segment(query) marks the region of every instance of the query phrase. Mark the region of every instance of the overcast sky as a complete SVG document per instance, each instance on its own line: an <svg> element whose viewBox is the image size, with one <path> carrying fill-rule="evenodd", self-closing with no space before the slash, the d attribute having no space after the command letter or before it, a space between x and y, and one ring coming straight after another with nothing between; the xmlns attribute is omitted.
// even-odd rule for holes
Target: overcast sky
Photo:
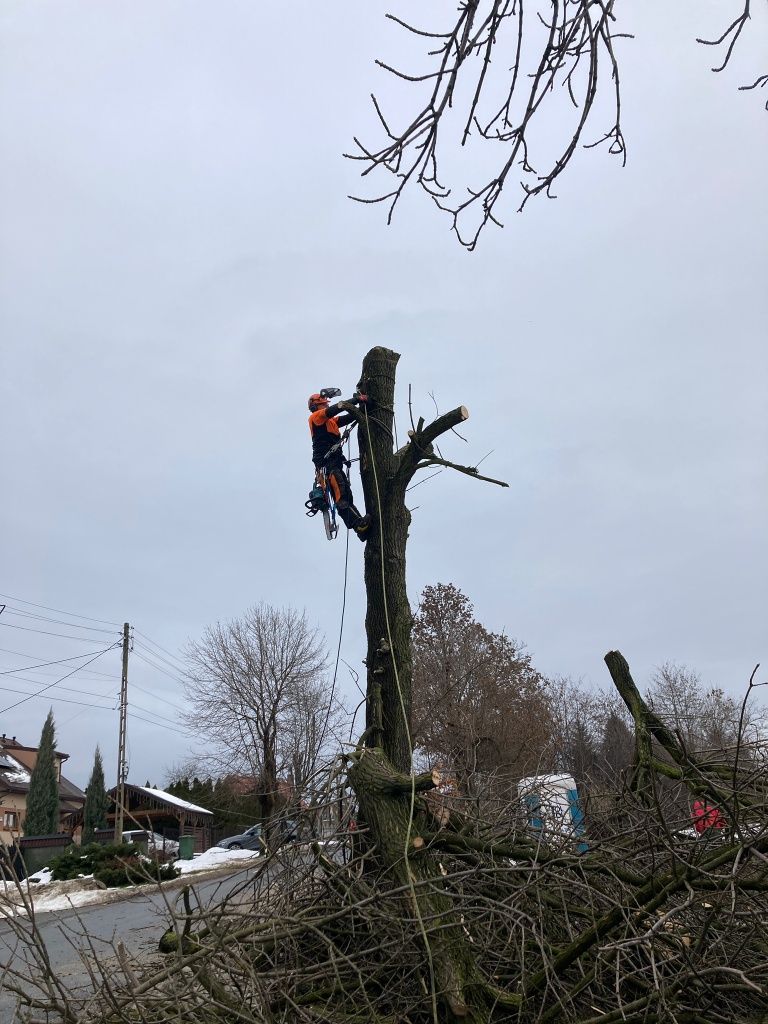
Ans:
<svg viewBox="0 0 768 1024"><path fill-rule="evenodd" d="M765 12L761 8L728 73L711 75L712 55L694 37L721 28L715 3L624 0L625 29L638 37L621 45L628 167L599 150L581 151L557 187L558 201L535 201L518 217L516 192L503 205L504 230L490 229L473 255L456 245L446 219L421 196L410 196L387 229L383 209L348 202L359 170L341 157L354 135L377 138L368 95L374 89L405 117L407 97L372 62L412 52L378 3L269 5L256 0L4 1L0 10L0 412L2 467L0 590L10 608L0 616L0 708L59 678L73 662L10 675L22 666L103 651L126 619L142 632L131 660L130 781L159 783L190 746L176 719L183 695L174 656L209 623L238 615L256 601L303 606L336 648L345 542L326 543L320 522L302 514L312 476L305 398L321 386L354 387L365 350L380 343L400 351L398 425L405 430L409 382L419 414L466 404L468 446L451 437L443 453L469 463L493 449L483 469L510 482L506 491L446 473L414 491L408 589L413 601L427 583L454 582L470 597L482 622L526 642L540 670L606 685L605 651L619 647L642 685L656 665L672 658L699 670L705 682L738 694L766 650L766 525L768 478L766 226L768 166L766 96L736 89L765 70ZM114 782L120 653L116 649L43 695L0 715L0 730L34 745L52 704L70 777L84 785L98 741ZM353 538L343 657L359 667L363 655L362 546ZM13 608L111 631L92 632L18 615ZM19 599L107 621L89 622L19 604ZM450 19L454 1L430 5Z"/></svg>

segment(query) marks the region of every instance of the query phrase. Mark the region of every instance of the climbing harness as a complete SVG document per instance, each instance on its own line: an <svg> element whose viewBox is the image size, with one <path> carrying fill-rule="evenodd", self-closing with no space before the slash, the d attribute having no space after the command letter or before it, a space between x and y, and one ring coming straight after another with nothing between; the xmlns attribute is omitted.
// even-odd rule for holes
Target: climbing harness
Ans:
<svg viewBox="0 0 768 1024"><path fill-rule="evenodd" d="M332 540L336 538L338 531L338 526L336 512L336 505L333 495L332 489L329 484L326 466L324 465L316 470L315 480L305 505L307 510L306 515L310 517L315 516L318 512L322 513L327 539ZM347 441L351 431L356 424L351 424L345 430L336 444L328 450L324 458L324 463L340 452L345 467L349 467L352 462L343 455L343 446Z"/></svg>
<svg viewBox="0 0 768 1024"><path fill-rule="evenodd" d="M325 528L326 535L328 540L334 540L338 532L338 525L336 517L336 504L329 484L325 467L321 467L317 470L314 484L309 494L309 499L304 503L307 510L306 515L311 517L321 511Z"/></svg>

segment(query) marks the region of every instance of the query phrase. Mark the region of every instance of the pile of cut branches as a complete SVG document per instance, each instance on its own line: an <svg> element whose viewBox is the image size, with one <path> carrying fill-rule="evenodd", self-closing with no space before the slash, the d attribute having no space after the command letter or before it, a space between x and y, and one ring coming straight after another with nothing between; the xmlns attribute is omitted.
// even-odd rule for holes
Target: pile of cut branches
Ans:
<svg viewBox="0 0 768 1024"><path fill-rule="evenodd" d="M102 1024L137 1022L275 1022L424 1024L448 1020L612 1024L620 1022L763 1022L768 992L768 783L755 764L700 764L643 703L622 656L614 652L606 657L613 678L634 717L639 751L634 772L589 819L587 851L579 853L573 835L533 832L513 806L490 822L453 805L449 813L436 813L426 776L415 776L410 793L399 797L410 814L409 843L398 862L381 852L370 828L338 839L299 845L263 862L256 877L233 890L214 910L199 909L190 893L163 942L164 960L142 970L127 964L78 1008L76 1019ZM688 817L677 819L680 793L668 800L670 786L716 805L726 826L695 833ZM464 964L461 1006L445 972L445 949L451 946L451 964ZM361 748L348 756L351 781L361 760L377 760L376 748ZM47 1019L67 1019L60 997L57 1013Z"/></svg>

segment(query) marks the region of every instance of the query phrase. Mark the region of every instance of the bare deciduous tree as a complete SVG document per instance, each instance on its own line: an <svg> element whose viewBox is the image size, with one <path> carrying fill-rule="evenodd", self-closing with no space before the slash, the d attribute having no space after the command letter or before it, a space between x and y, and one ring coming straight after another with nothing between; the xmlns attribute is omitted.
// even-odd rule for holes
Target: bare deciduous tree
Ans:
<svg viewBox="0 0 768 1024"><path fill-rule="evenodd" d="M439 23L414 25L390 13L388 18L425 44L427 64L414 70L396 68L379 59L378 66L415 88L416 102L402 124L394 125L375 96L371 98L385 139L374 147L355 138L356 150L347 156L363 163L363 175L384 170L390 176L384 190L357 201L388 204L390 221L396 204L409 185L419 186L452 219L452 228L461 244L472 250L488 221L501 226L497 205L504 190L518 180L522 190L520 210L537 194L554 198L552 188L579 148L603 147L624 162L627 154L621 121L620 71L616 43L630 37L617 26L615 0L558 0L525 4L519 0L463 0ZM743 9L719 38L697 42L723 48L723 60L715 71L725 68L750 17L750 0L743 0ZM457 189L447 179L461 176L459 150L469 147L467 163L476 179ZM762 75L745 90L765 85L768 76ZM490 163L488 171L477 169Z"/></svg>
<svg viewBox="0 0 768 1024"><path fill-rule="evenodd" d="M649 706L691 752L698 754L709 753L721 759L734 752L738 742L742 745L741 757L748 756L750 748L759 737L765 718L765 712L754 705L747 707L743 716L740 703L718 687L705 687L699 674L686 666L666 661L654 672L646 697Z"/></svg>
<svg viewBox="0 0 768 1024"><path fill-rule="evenodd" d="M601 717L602 713L598 696L594 693L586 691L580 684L568 678L555 678L551 682L552 735L553 756L556 769L573 775L580 789L586 788L596 775L599 758L599 749L601 737Z"/></svg>
<svg viewBox="0 0 768 1024"><path fill-rule="evenodd" d="M304 613L291 608L275 608L262 603L250 609L242 618L208 627L201 639L189 646L190 673L186 689L189 706L185 722L205 740L205 757L222 773L247 773L259 782L262 817L268 821L275 812L279 779L290 780L300 794L317 768L319 757L334 733L325 723L333 724L338 713L326 675L326 652L316 629L311 627Z"/></svg>

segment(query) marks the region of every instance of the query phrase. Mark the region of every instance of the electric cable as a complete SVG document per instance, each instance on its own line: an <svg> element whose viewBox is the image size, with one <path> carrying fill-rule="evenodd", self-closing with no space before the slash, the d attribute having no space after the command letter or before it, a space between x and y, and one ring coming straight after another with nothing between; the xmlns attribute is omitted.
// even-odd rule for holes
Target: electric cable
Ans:
<svg viewBox="0 0 768 1024"><path fill-rule="evenodd" d="M179 724L178 719L171 719L157 713L150 709L149 709L133 700L129 702L129 709L132 707L137 709L158 719L163 722L170 724L168 725L178 726Z"/></svg>
<svg viewBox="0 0 768 1024"><path fill-rule="evenodd" d="M166 704L181 714L185 711L178 705L162 697L157 694L142 687L138 684L132 681L130 685L132 689L137 689L151 697Z"/></svg>
<svg viewBox="0 0 768 1024"><path fill-rule="evenodd" d="M181 674L187 670L180 664L176 665L157 653L140 640L134 640L134 644L144 650L148 656L163 664L176 673Z"/></svg>
<svg viewBox="0 0 768 1024"><path fill-rule="evenodd" d="M173 654L165 648L153 640L140 630L134 629L136 634L143 637L148 643L157 648L172 659L178 661L181 666L184 663L177 657L179 656Z"/></svg>
<svg viewBox="0 0 768 1024"><path fill-rule="evenodd" d="M106 653L121 645L118 641L94 656L83 666L77 666L65 675L44 687L35 693L28 696L22 700L0 710L0 715L14 709L29 700L40 695L76 673L81 668L85 668L89 664L101 657Z"/></svg>
<svg viewBox="0 0 768 1024"><path fill-rule="evenodd" d="M97 692L74 688L66 686L62 686L59 688L63 691L89 696L99 697L104 695ZM35 685L39 686L40 680L25 677L21 675L13 675L7 678L15 680L30 682ZM30 692L28 691L16 691L19 692Z"/></svg>
<svg viewBox="0 0 768 1024"><path fill-rule="evenodd" d="M46 700L54 701L78 705L85 707L90 707L96 710L115 711L115 705L100 705L68 698L58 697L47 695ZM18 694L26 694L26 691L19 690L4 686L0 686L0 691ZM94 694L93 696L103 696ZM68 688L64 688L69 692Z"/></svg>
<svg viewBox="0 0 768 1024"><path fill-rule="evenodd" d="M165 675L177 683L177 684L185 685L185 680L179 677L174 675L150 659L144 654L134 649L134 656L159 672Z"/></svg>
<svg viewBox="0 0 768 1024"><path fill-rule="evenodd" d="M85 620L99 622L106 625L111 625L120 628L120 624L109 620L105 620L70 612L63 610L39 604L6 594L0 594L0 598L4 598L8 601L15 601L21 604L27 605L49 611L53 611L74 618L80 618Z"/></svg>
<svg viewBox="0 0 768 1024"><path fill-rule="evenodd" d="M134 712L129 707L128 711L128 715L135 720L141 721L147 724L151 724L186 737L189 737L190 733L172 727L168 725L164 725L163 723L144 718Z"/></svg>
<svg viewBox="0 0 768 1024"><path fill-rule="evenodd" d="M7 628L12 628L28 632L33 632L42 635L53 636L61 638L77 640L92 643L94 643L94 638L86 636L76 636L52 632L0 621L0 626Z"/></svg>
<svg viewBox="0 0 768 1024"><path fill-rule="evenodd" d="M28 672L35 677L35 682L39 684L45 683L50 678L59 674L59 670L55 668L35 668L17 667L2 674L10 676L17 675ZM114 673L102 673L94 672L88 669L83 669L81 673L82 680L99 684L103 681L109 680L120 682L120 676Z"/></svg>
<svg viewBox="0 0 768 1024"><path fill-rule="evenodd" d="M28 671L44 667L63 663L88 657L90 655L84 654L85 655L73 656L52 661L44 662L35 665L23 666L12 669L0 671L0 675L12 675L20 671ZM7 652L10 653L17 653L15 652Z"/></svg>
<svg viewBox="0 0 768 1024"><path fill-rule="evenodd" d="M63 625L74 628L113 635L114 630L101 627L89 626L71 622L63 619L59 619L41 615L31 612L27 612L22 609L17 609L10 605L6 605L3 613L34 620Z"/></svg>
<svg viewBox="0 0 768 1024"><path fill-rule="evenodd" d="M40 655L8 649L0 647L0 653L10 654L29 659L34 659L40 657ZM103 673L96 670L86 669L84 674L96 676L107 679L115 679L119 680L120 676L114 673ZM58 659L54 664L60 661L62 662L79 658L84 658L90 656L87 654L77 656L73 656L73 659L68 658L64 659Z"/></svg>

